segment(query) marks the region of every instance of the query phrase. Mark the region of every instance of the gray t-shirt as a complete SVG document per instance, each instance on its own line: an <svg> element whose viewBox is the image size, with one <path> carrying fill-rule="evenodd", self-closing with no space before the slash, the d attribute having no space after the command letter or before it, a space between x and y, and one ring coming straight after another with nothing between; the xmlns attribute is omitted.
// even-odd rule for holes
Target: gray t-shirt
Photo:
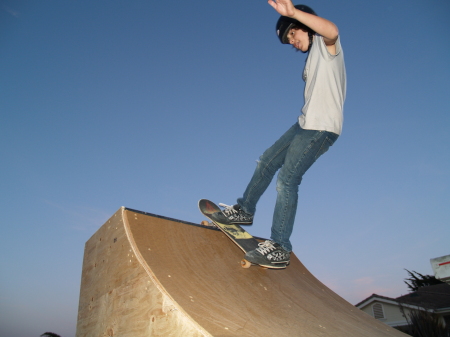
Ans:
<svg viewBox="0 0 450 337"><path fill-rule="evenodd" d="M343 117L343 108L346 92L346 75L343 51L340 42L340 37L336 42L336 55L330 54L321 35L315 35L314 40L309 52L302 78L306 81L304 95L305 103L302 109L302 114L299 118L299 124L304 129L324 131L328 131L340 135L342 131Z"/></svg>

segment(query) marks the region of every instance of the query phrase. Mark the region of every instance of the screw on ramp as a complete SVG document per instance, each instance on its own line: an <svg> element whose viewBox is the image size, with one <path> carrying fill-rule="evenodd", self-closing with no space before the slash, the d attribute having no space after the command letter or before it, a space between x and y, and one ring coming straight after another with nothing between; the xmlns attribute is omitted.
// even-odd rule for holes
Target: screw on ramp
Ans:
<svg viewBox="0 0 450 337"><path fill-rule="evenodd" d="M290 266L283 270L272 270L253 267L244 270L240 264L242 253L223 233L213 228L167 218L122 207L86 242L84 256L76 336L119 336L124 337L169 336L300 336L366 337L402 336L406 335L374 319L347 302L329 289L313 276L292 253Z"/></svg>

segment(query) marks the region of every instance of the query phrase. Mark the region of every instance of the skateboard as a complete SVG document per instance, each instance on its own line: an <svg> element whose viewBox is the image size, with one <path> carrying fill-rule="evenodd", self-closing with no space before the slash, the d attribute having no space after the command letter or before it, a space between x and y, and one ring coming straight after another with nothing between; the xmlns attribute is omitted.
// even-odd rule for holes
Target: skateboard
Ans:
<svg viewBox="0 0 450 337"><path fill-rule="evenodd" d="M201 199L198 203L199 210L204 215L220 230L229 238L245 253L246 253L257 248L259 243L257 240L240 226L236 224L231 224L223 214L220 208L212 202L206 199ZM278 264L276 265L259 265L264 268L275 269L281 269L286 268L286 264ZM244 258L240 261L243 268L248 268L254 263L252 263ZM209 225L208 221L202 221L201 225Z"/></svg>

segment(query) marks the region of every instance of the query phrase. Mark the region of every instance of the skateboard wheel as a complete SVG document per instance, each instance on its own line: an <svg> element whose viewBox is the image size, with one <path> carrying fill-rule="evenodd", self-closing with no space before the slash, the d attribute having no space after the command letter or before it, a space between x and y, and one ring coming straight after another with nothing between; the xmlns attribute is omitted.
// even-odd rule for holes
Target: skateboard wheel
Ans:
<svg viewBox="0 0 450 337"><path fill-rule="evenodd" d="M200 224L204 226L210 226L209 222L205 220L203 220L203 222L202 220Z"/></svg>
<svg viewBox="0 0 450 337"><path fill-rule="evenodd" d="M248 269L246 268L250 268L251 264L252 266L251 262L247 261L246 259L242 259L241 261L241 265L242 267Z"/></svg>

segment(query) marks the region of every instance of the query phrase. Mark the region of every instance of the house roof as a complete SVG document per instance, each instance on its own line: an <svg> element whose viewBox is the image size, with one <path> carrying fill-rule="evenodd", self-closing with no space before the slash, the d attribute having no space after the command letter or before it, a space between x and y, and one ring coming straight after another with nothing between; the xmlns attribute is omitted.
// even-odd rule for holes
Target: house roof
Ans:
<svg viewBox="0 0 450 337"><path fill-rule="evenodd" d="M355 305L356 307L361 308L375 301L396 304L400 303L405 306L421 307L427 309L439 310L438 309L450 308L450 285L445 283L441 284L419 288L418 291L395 298L391 298L374 294Z"/></svg>
<svg viewBox="0 0 450 337"><path fill-rule="evenodd" d="M372 294L372 295L358 303L355 306L359 308L363 307L375 301L384 302L395 304L397 304L396 300L393 298L383 296L376 294Z"/></svg>
<svg viewBox="0 0 450 337"><path fill-rule="evenodd" d="M416 305L428 309L435 309L450 308L450 285L445 283L441 284L419 288L418 291L405 295L401 296L396 299L399 302L411 305Z"/></svg>

